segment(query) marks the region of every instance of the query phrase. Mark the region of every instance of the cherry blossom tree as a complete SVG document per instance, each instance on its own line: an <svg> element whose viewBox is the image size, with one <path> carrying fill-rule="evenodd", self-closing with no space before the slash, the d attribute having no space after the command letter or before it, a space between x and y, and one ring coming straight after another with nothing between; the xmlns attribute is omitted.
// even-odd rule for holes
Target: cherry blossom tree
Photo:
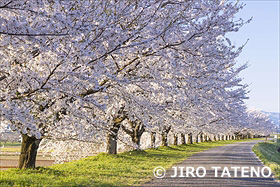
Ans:
<svg viewBox="0 0 280 187"><path fill-rule="evenodd" d="M107 143L106 151L115 155L117 148L117 140L122 138L118 136L120 128L130 136L134 144L139 147L141 135L144 131L161 133L165 145L169 131L182 134L198 132L205 127L221 126L220 121L232 122L229 125L236 125L230 112L242 105L241 100L245 98L246 90L236 75L246 67L234 68L235 60L244 46L236 48L225 35L230 32L236 32L247 22L233 17L244 5L227 1L183 1L149 0L97 1L85 0L77 1L55 0L34 0L28 1L15 0L0 3L0 48L0 83L0 119L3 124L11 124L12 128L22 134L23 141L19 168L35 167L36 154L42 137L70 144L74 142ZM223 122L225 130L227 124Z"/></svg>

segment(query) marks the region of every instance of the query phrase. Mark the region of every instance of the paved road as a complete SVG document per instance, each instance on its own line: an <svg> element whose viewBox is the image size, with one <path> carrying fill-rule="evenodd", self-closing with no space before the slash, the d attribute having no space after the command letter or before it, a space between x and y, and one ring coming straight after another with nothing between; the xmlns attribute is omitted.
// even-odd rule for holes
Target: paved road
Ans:
<svg viewBox="0 0 280 187"><path fill-rule="evenodd" d="M248 142L238 143L211 149L194 155L183 162L177 165L177 177L172 177L170 176L174 176L174 169L168 170L164 178L160 179L155 179L148 183L142 186L165 187L174 186L178 187L182 186L187 187L198 187L202 186L211 187L239 187L243 186L250 187L280 187L280 184L275 181L271 176L267 177L263 177L263 175L269 176L267 169L263 169L263 174L261 172L263 165L251 150L254 144L259 141L252 141ZM205 177L198 178L196 174L196 170L199 167L204 167L206 171ZM186 177L186 167L193 167L195 170L193 174L196 177L192 177L190 173L192 168L189 168L189 177ZM260 169L260 177L256 176L254 171L251 172L251 167L257 170L258 166ZM249 177L242 177L241 168L243 166L245 172L244 174L245 176L249 175ZM179 167L183 167L183 177L178 177L181 173ZM221 169L217 169L216 178L215 175L215 170L211 167L221 167ZM198 175L203 176L203 169L199 169ZM236 174L235 169L230 167L241 167L236 169ZM227 173L226 166L229 170L229 173ZM224 169L224 175L225 176L221 177ZM251 178L250 174L254 174Z"/></svg>

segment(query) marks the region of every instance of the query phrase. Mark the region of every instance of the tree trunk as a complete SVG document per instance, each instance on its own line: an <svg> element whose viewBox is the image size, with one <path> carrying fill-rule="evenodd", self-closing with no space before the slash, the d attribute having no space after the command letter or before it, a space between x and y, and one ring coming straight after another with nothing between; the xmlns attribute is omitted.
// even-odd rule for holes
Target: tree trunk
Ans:
<svg viewBox="0 0 280 187"><path fill-rule="evenodd" d="M168 133L164 132L162 134L162 146L167 146L168 144L167 138L167 134Z"/></svg>
<svg viewBox="0 0 280 187"><path fill-rule="evenodd" d="M193 142L192 133L191 133L189 134L188 135L188 142L189 144L193 144Z"/></svg>
<svg viewBox="0 0 280 187"><path fill-rule="evenodd" d="M137 150L141 149L140 148L140 143L141 137L145 130L145 128L142 123L142 122L138 120L134 121L130 121L129 119L130 128L125 127L127 126L122 126L122 128L131 138L133 143L136 147Z"/></svg>
<svg viewBox="0 0 280 187"><path fill-rule="evenodd" d="M205 141L208 142L209 138L208 140L208 135L205 135Z"/></svg>
<svg viewBox="0 0 280 187"><path fill-rule="evenodd" d="M204 142L203 135L203 133L201 133L200 136L200 142Z"/></svg>
<svg viewBox="0 0 280 187"><path fill-rule="evenodd" d="M37 153L41 139L37 139L34 137L29 137L28 135L24 134L22 134L22 140L21 151L19 161L19 168L22 169L31 168L35 168L36 159Z"/></svg>
<svg viewBox="0 0 280 187"><path fill-rule="evenodd" d="M118 132L120 128L120 123L114 123L111 129L110 128L110 132L107 133L106 142L106 152L109 154L117 154L117 138Z"/></svg>
<svg viewBox="0 0 280 187"><path fill-rule="evenodd" d="M214 137L214 141L217 141L217 138L215 134Z"/></svg>
<svg viewBox="0 0 280 187"><path fill-rule="evenodd" d="M162 146L168 146L168 139L167 139L169 131L171 130L171 126L164 126L161 134L162 136Z"/></svg>
<svg viewBox="0 0 280 187"><path fill-rule="evenodd" d="M135 144L137 148L135 149L139 150L140 148L140 142L141 136L137 135L135 135L132 140L132 141L134 144L134 146Z"/></svg>
<svg viewBox="0 0 280 187"><path fill-rule="evenodd" d="M252 139L250 138L252 138L252 134L250 132L248 135L248 138Z"/></svg>
<svg viewBox="0 0 280 187"><path fill-rule="evenodd" d="M117 135L114 134L110 132L108 134L107 132L106 145L107 143L106 152L109 154L117 154Z"/></svg>
<svg viewBox="0 0 280 187"><path fill-rule="evenodd" d="M174 136L174 142L173 143L174 145L178 145L178 135L174 133L173 138Z"/></svg>
<svg viewBox="0 0 280 187"><path fill-rule="evenodd" d="M156 132L152 132L151 135L151 148L155 148L156 138Z"/></svg>
<svg viewBox="0 0 280 187"><path fill-rule="evenodd" d="M196 141L194 142L198 143L199 141L199 135L197 133L196 137Z"/></svg>
<svg viewBox="0 0 280 187"><path fill-rule="evenodd" d="M182 132L181 134L181 144L186 144L186 141L185 136Z"/></svg>

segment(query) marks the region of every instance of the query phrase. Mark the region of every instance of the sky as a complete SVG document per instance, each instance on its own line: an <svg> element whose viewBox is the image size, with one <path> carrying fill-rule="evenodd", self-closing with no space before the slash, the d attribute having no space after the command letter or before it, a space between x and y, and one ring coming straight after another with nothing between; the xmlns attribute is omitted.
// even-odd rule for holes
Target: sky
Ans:
<svg viewBox="0 0 280 187"><path fill-rule="evenodd" d="M239 75L244 78L243 83L249 84L249 89L250 93L248 95L250 99L246 100L247 105L250 107L257 108L269 112L279 112L279 107L280 103L279 98L279 78L280 80L279 74L280 70L279 63L279 14L280 0L240 0L240 3L247 4L236 16L247 20L253 17L253 19L249 24L245 25L236 33L228 35L235 44L239 46L245 43L249 38L249 40L242 53L237 60L237 66L248 62L250 66Z"/></svg>

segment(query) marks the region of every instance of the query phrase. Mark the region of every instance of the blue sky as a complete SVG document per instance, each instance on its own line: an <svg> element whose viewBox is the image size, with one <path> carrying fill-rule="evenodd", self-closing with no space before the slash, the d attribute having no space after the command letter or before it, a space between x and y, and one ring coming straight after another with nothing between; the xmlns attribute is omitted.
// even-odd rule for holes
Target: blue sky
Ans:
<svg viewBox="0 0 280 187"><path fill-rule="evenodd" d="M245 102L248 106L258 108L270 112L279 112L279 78L279 25L279 12L280 0L262 1L241 0L240 3L244 3L246 5L237 16L246 20L253 17L253 20L242 28L238 33L228 35L238 46L244 43L249 39L248 43L245 47L242 53L237 60L239 64L249 63L249 68L243 71L240 76L244 78L243 83L249 84L250 93L247 95L251 98Z"/></svg>

